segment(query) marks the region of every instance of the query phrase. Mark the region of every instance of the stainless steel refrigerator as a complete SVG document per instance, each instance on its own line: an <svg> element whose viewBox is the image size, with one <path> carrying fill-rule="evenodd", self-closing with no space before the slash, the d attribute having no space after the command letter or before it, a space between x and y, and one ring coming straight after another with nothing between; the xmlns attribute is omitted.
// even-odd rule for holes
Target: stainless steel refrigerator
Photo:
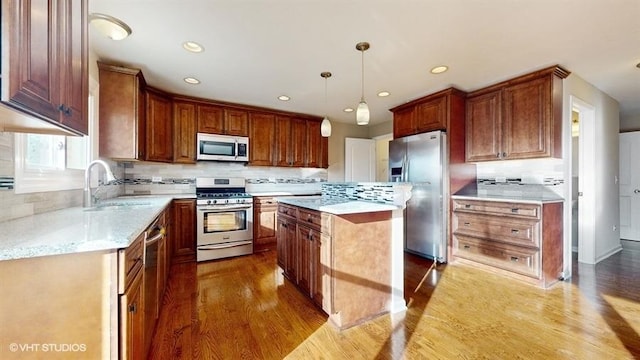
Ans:
<svg viewBox="0 0 640 360"><path fill-rule="evenodd" d="M448 186L448 179L446 146L446 132L436 131L394 139L389 144L389 176L391 182L409 182L413 185L412 194L405 211L405 250L441 262L447 262Z"/></svg>

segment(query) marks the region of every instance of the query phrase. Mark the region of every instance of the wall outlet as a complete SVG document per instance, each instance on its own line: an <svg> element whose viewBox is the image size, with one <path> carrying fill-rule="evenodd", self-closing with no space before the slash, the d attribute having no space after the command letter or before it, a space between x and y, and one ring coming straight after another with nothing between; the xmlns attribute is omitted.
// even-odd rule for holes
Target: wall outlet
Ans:
<svg viewBox="0 0 640 360"><path fill-rule="evenodd" d="M616 232L617 230L617 226L615 225L613 225L613 232Z"/></svg>
<svg viewBox="0 0 640 360"><path fill-rule="evenodd" d="M162 181L162 177L158 176L153 176L151 181L154 182L160 182Z"/></svg>

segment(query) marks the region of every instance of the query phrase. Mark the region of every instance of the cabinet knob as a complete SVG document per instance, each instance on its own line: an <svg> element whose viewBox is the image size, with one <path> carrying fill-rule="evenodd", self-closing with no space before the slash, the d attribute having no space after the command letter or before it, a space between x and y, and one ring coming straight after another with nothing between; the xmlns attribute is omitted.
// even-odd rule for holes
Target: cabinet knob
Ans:
<svg viewBox="0 0 640 360"><path fill-rule="evenodd" d="M510 259L512 262L518 262L519 260L519 258L514 256L511 256Z"/></svg>
<svg viewBox="0 0 640 360"><path fill-rule="evenodd" d="M137 307L135 303L131 304L130 304L128 308L128 311L132 313L136 313L137 309Z"/></svg>
<svg viewBox="0 0 640 360"><path fill-rule="evenodd" d="M517 208L512 208L511 211L513 213L518 213L519 209Z"/></svg>
<svg viewBox="0 0 640 360"><path fill-rule="evenodd" d="M507 156L506 152L503 152L502 154L502 158L506 158Z"/></svg>
<svg viewBox="0 0 640 360"><path fill-rule="evenodd" d="M512 229L511 232L513 234L518 234L519 232L519 230L517 229Z"/></svg>
<svg viewBox="0 0 640 360"><path fill-rule="evenodd" d="M466 249L470 249L470 246L468 245L464 245L463 248Z"/></svg>
<svg viewBox="0 0 640 360"><path fill-rule="evenodd" d="M498 152L496 155L496 156L498 159L501 158L501 154Z"/></svg>
<svg viewBox="0 0 640 360"><path fill-rule="evenodd" d="M635 189L634 192L636 194L640 194L640 189Z"/></svg>
<svg viewBox="0 0 640 360"><path fill-rule="evenodd" d="M471 225L470 222L464 222L464 226L470 226Z"/></svg>

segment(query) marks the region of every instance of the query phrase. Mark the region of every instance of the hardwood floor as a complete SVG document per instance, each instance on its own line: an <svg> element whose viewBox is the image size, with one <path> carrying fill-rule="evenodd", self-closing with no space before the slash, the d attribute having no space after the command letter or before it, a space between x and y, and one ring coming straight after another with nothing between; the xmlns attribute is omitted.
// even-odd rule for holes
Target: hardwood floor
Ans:
<svg viewBox="0 0 640 360"><path fill-rule="evenodd" d="M625 250L593 266L575 264L573 279L545 290L461 264L436 265L428 272L432 265L430 261L411 255L405 255L405 295L409 310L400 314L382 316L366 323L340 332L326 322L326 315L319 310L277 271L275 252L270 251L250 256L204 263L178 265L173 268L151 353L152 359L514 359L640 359L640 253Z"/></svg>

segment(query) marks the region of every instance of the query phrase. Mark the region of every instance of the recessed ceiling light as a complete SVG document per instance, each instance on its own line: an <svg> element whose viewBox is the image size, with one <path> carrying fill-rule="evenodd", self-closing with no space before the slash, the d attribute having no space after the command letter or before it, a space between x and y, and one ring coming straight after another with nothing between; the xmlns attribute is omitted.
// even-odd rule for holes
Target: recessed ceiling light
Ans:
<svg viewBox="0 0 640 360"><path fill-rule="evenodd" d="M349 107L347 108L346 108L342 111L349 113L354 111L354 109Z"/></svg>
<svg viewBox="0 0 640 360"><path fill-rule="evenodd" d="M382 91L377 94L378 97L386 97L390 95L390 92L386 91Z"/></svg>
<svg viewBox="0 0 640 360"><path fill-rule="evenodd" d="M441 66L437 66L431 69L430 72L433 74L439 74L447 71L448 69L448 67L443 65Z"/></svg>
<svg viewBox="0 0 640 360"><path fill-rule="evenodd" d="M204 49L201 45L195 42L191 41L185 41L182 46L185 50L196 53L202 52Z"/></svg>
<svg viewBox="0 0 640 360"><path fill-rule="evenodd" d="M200 82L201 81L193 77L186 77L183 79L186 83L191 84L199 84Z"/></svg>
<svg viewBox="0 0 640 360"><path fill-rule="evenodd" d="M282 101L289 101L290 99L290 97L285 95L282 95L278 96L278 99Z"/></svg>

